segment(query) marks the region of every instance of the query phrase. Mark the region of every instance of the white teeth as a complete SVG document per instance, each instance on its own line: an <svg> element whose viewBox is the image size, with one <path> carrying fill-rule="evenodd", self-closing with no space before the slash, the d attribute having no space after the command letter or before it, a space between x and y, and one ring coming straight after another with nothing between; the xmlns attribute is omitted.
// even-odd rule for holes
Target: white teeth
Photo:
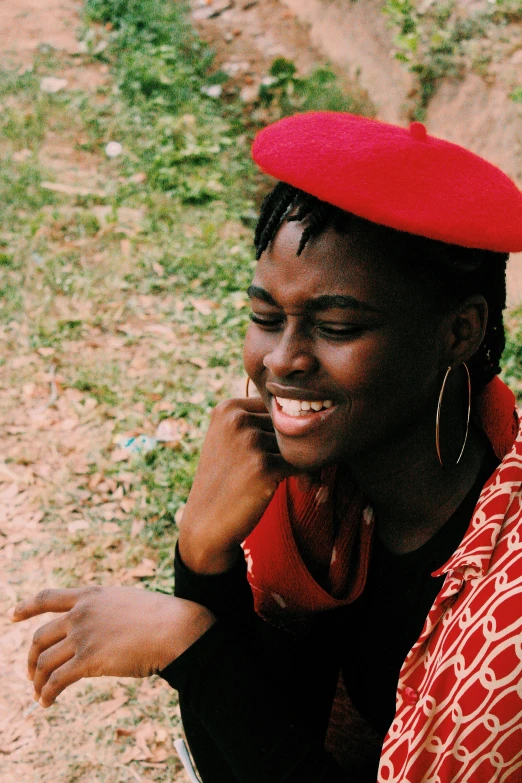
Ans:
<svg viewBox="0 0 522 783"><path fill-rule="evenodd" d="M275 398L285 414L292 416L306 415L311 410L315 412L333 407L333 401L329 400L321 401L317 401L297 400L277 397Z"/></svg>

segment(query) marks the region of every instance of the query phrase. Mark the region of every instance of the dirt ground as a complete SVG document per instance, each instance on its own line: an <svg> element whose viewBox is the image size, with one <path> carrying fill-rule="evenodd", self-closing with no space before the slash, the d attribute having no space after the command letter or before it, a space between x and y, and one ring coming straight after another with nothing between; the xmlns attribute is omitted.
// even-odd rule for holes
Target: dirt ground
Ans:
<svg viewBox="0 0 522 783"><path fill-rule="evenodd" d="M41 44L47 44L58 50L74 53L78 52L78 42L75 35L75 30L78 25L78 3L68 0L0 0L0 49L5 66L16 65L31 66L35 52Z"/></svg>

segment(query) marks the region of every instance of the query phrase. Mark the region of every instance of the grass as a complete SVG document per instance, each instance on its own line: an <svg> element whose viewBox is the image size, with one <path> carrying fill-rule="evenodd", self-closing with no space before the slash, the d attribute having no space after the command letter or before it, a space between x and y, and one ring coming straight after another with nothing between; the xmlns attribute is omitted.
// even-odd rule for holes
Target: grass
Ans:
<svg viewBox="0 0 522 783"><path fill-rule="evenodd" d="M506 347L502 357L503 377L505 380L516 393L520 404L522 404L522 308L520 307L511 312L508 319L506 333Z"/></svg>
<svg viewBox="0 0 522 783"><path fill-rule="evenodd" d="M263 107L276 108L273 119L302 111L344 111L372 116L375 112L364 94L350 94L342 90L333 71L328 67L318 67L306 78L299 76L295 65L287 59L281 57L274 60L268 74L261 85L259 93L260 102Z"/></svg>

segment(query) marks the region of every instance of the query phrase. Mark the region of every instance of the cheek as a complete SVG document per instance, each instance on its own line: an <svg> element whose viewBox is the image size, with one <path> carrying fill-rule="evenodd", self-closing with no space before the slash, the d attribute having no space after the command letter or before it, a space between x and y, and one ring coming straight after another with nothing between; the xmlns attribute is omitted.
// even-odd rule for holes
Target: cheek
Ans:
<svg viewBox="0 0 522 783"><path fill-rule="evenodd" d="M384 432L424 415L433 405L433 389L437 387L437 363L427 344L413 335L399 340L394 338L363 341L354 348L350 358L350 381L346 383L351 397L351 426L362 427L368 437L373 437L376 431Z"/></svg>
<svg viewBox="0 0 522 783"><path fill-rule="evenodd" d="M337 382L338 386L344 388L352 403L357 408L384 405L389 409L411 404L412 398L423 397L426 389L431 387L434 361L427 361L428 352L420 350L416 340L406 340L384 339L382 334L376 334L354 342L343 350L338 350L327 359L328 373Z"/></svg>
<svg viewBox="0 0 522 783"><path fill-rule="evenodd" d="M379 392L380 388L386 388L389 381L388 351L381 338L370 336L366 338L356 340L343 346L338 345L324 353L321 362L324 371L348 397L355 399L362 399Z"/></svg>
<svg viewBox="0 0 522 783"><path fill-rule="evenodd" d="M243 361L245 370L249 377L255 382L263 371L263 360L266 353L266 349L265 342L262 335L258 329L251 323L247 330L243 348Z"/></svg>

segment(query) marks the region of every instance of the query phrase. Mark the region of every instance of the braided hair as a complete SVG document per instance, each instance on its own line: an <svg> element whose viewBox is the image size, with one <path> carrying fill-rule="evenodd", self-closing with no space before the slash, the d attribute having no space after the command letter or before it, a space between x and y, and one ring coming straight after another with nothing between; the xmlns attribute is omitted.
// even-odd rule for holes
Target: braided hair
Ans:
<svg viewBox="0 0 522 783"><path fill-rule="evenodd" d="M436 285L442 302L453 303L473 294L482 294L488 305L488 321L484 338L478 350L468 363L475 393L482 388L500 372L500 359L505 346L503 311L506 305L506 282L505 273L508 254L485 250L467 248L411 234L382 226L377 229L386 234L386 246L391 257L409 273ZM361 223L370 223L281 181L264 200L254 238L257 260L265 251L284 221L301 221L304 227L297 253L299 257L308 243L330 227L341 233L348 233L354 219Z"/></svg>

